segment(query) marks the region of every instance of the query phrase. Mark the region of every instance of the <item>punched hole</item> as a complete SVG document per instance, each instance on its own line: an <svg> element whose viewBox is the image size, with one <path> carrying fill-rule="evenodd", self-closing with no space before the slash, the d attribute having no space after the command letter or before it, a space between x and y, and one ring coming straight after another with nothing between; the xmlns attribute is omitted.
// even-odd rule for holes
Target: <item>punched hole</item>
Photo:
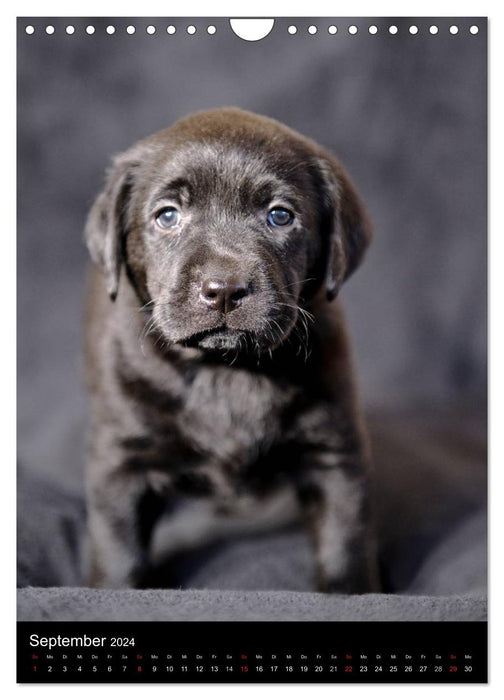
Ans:
<svg viewBox="0 0 504 700"><path fill-rule="evenodd" d="M234 33L240 38L246 41L257 41L266 37L271 31L274 25L274 19L246 18L248 19L230 19L230 25Z"/></svg>

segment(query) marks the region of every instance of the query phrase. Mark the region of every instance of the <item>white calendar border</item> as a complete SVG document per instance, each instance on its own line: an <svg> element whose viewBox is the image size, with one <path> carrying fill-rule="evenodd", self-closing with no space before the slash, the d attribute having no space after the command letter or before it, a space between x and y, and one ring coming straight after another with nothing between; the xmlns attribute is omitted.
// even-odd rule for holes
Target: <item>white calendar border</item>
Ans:
<svg viewBox="0 0 504 700"><path fill-rule="evenodd" d="M294 700L305 699L307 694L331 698L341 694L353 698L372 693L374 699L408 696L451 697L473 697L477 693L500 695L504 689L504 661L498 653L498 639L504 621L502 596L498 593L504 589L502 555L499 551L499 533L503 531L503 512L500 501L504 495L504 450L502 440L497 440L503 432L504 412L500 406L504 388L504 368L501 360L504 356L504 276L498 267L503 263L504 231L497 209L504 190L501 160L504 156L503 131L496 125L504 123L503 95L498 83L504 61L504 12L501 4L489 0L480 2L431 0L412 2L356 0L345 3L312 0L308 3L297 0L258 0L240 4L222 0L209 1L187 0L181 3L146 0L139 4L126 0L90 0L73 2L29 0L17 3L9 10L2 10L0 29L1 43L2 96L9 99L2 106L2 154L7 156L8 167L3 167L1 193L4 212L8 212L2 233L8 244L7 256L9 272L0 279L4 333L0 347L0 384L2 390L1 416L2 444L6 446L2 467L5 481L2 485L3 564L0 602L3 622L0 635L2 672L0 684L17 695L36 694L37 699L54 698L55 694L78 696L92 692L97 698L117 692L123 697L140 692L184 699L197 693L209 700L236 697L250 698L258 693L265 698L287 695ZM15 686L15 463L15 304L15 15L26 16L260 16L264 17L295 16L489 16L490 95L490 202L495 204L490 210L490 385L491 544L490 590L491 595L490 686L400 686L374 684L350 686L337 685L239 686L234 685L198 686L87 686Z"/></svg>

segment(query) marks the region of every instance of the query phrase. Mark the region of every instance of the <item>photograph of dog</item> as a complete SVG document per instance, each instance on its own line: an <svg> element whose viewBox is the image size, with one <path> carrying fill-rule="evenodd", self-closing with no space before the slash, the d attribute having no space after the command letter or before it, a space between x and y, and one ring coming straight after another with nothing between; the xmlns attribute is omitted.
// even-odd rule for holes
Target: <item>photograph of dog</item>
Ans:
<svg viewBox="0 0 504 700"><path fill-rule="evenodd" d="M276 18L268 35L254 43L238 37L227 18L74 17L68 34L69 18L18 18L17 399L17 595L19 620L328 621L486 620L487 610L487 161L486 22L479 18L394 18L395 35L387 18Z"/></svg>
<svg viewBox="0 0 504 700"><path fill-rule="evenodd" d="M93 262L87 299L86 366L91 402L92 433L87 479L90 550L90 585L105 588L141 586L149 565L149 540L163 507L185 492L214 499L216 508L233 510L233 500L248 493L259 499L270 489L287 484L296 491L316 552L317 585L320 591L369 592L378 590L376 555L370 516L366 441L355 394L352 363L341 307L335 298L344 280L356 270L371 239L371 227L359 196L340 162L316 144L274 120L230 107L194 114L141 141L114 160L105 187L92 207L86 226L86 239Z"/></svg>

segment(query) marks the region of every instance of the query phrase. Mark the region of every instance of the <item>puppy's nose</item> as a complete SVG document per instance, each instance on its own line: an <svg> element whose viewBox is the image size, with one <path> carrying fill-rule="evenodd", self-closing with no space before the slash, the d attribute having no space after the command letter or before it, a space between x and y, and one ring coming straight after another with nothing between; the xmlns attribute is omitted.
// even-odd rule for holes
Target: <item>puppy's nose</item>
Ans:
<svg viewBox="0 0 504 700"><path fill-rule="evenodd" d="M204 281L201 287L200 296L201 301L210 308L224 313L228 313L240 305L242 298L248 295L248 285L241 280L231 278L226 280L216 279L208 279Z"/></svg>

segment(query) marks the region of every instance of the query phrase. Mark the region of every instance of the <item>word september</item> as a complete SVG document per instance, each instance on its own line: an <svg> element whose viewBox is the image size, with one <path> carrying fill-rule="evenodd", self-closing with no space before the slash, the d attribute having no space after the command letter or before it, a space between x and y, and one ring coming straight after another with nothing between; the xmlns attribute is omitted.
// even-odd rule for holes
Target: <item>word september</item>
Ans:
<svg viewBox="0 0 504 700"><path fill-rule="evenodd" d="M91 637L85 634L82 636L70 637L58 635L57 637L46 637L35 634L30 634L30 647L46 647L50 649L57 647L102 647L109 645L112 647L131 647L135 646L135 641L134 637L111 637L109 641L106 636L100 637Z"/></svg>

